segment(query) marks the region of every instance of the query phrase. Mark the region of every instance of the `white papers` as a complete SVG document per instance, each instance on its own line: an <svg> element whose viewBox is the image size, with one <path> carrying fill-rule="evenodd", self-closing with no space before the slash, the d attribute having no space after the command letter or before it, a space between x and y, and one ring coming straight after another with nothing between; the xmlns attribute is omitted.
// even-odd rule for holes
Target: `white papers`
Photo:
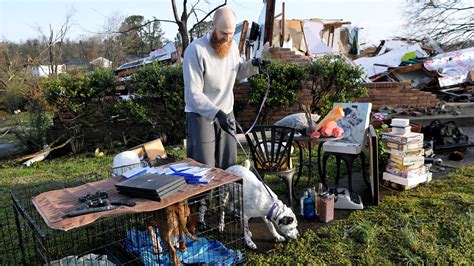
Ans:
<svg viewBox="0 0 474 266"><path fill-rule="evenodd" d="M131 169L123 173L122 174L123 177L127 179L134 177L147 172L148 169L151 169L148 167L137 167L132 169Z"/></svg>
<svg viewBox="0 0 474 266"><path fill-rule="evenodd" d="M188 169L192 167L190 164L186 163L181 163L177 164L174 164L169 166L169 168L176 172L180 172Z"/></svg>

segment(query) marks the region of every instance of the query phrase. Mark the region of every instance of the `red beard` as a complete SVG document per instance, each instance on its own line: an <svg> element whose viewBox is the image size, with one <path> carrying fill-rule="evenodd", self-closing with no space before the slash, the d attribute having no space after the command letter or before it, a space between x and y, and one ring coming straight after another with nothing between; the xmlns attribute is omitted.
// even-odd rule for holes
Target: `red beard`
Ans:
<svg viewBox="0 0 474 266"><path fill-rule="evenodd" d="M219 58L224 58L228 53L229 52L232 45L232 40L228 41L224 40L219 40L216 33L213 31L211 35L211 39L210 41L211 45Z"/></svg>

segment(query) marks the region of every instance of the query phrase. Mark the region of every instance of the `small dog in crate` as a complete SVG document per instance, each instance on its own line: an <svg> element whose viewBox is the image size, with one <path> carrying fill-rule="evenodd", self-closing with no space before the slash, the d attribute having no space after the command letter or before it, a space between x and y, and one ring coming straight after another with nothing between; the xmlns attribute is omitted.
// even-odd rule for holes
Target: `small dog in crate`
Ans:
<svg viewBox="0 0 474 266"><path fill-rule="evenodd" d="M155 225L159 228L161 240L169 246L169 253L171 258L175 265L179 265L180 261L176 252L176 246L183 252L187 251L186 250L184 235L185 234L194 241L198 240L198 238L192 235L189 231L195 233L196 223L197 218L195 214L191 215L189 206L186 201L182 201L167 207L161 211ZM154 225L148 225L148 230L151 236L153 247L156 253L162 253L163 250L157 237ZM177 242L179 236L179 246Z"/></svg>
<svg viewBox="0 0 474 266"><path fill-rule="evenodd" d="M225 171L235 174L243 178L243 192L244 238L247 246L252 249L258 248L251 238L252 234L249 229L248 222L250 218L257 217L262 217L271 233L275 238L277 242L284 242L286 238L295 239L300 235L297 229L297 220L293 211L280 201L275 193L269 188L266 190L262 182L249 170L250 166L250 162L246 160L246 167L239 165L235 165L228 168ZM221 212L219 229L223 232L224 226L224 212ZM223 201L227 202L229 197L224 197ZM231 205L229 209L235 209ZM280 231L284 236L279 233Z"/></svg>

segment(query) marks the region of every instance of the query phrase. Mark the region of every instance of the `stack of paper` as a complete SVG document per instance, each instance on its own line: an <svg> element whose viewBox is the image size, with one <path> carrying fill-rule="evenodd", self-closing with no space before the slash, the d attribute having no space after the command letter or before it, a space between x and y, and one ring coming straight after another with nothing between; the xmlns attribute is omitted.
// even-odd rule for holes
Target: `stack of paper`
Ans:
<svg viewBox="0 0 474 266"><path fill-rule="evenodd" d="M208 184L213 178L214 177L211 172L211 168L210 167L200 166L194 166L189 164L183 163L184 164L171 165L169 168L173 170L175 175L178 175L184 177L184 178L188 184Z"/></svg>
<svg viewBox="0 0 474 266"><path fill-rule="evenodd" d="M151 167L136 167L134 168L129 170L121 174L125 179L129 179L139 175L147 172L150 168Z"/></svg>
<svg viewBox="0 0 474 266"><path fill-rule="evenodd" d="M382 134L382 141L386 142L389 159L386 170L383 174L383 179L395 183L405 186L406 189L414 187L420 183L427 182L431 179L431 174L424 165L423 134L420 133L410 132L409 120L405 119L399 119L391 125L397 127L390 132Z"/></svg>
<svg viewBox="0 0 474 266"><path fill-rule="evenodd" d="M179 164L174 164L169 166L170 169L177 173L188 169L192 167L193 167L193 166L187 163L177 163Z"/></svg>

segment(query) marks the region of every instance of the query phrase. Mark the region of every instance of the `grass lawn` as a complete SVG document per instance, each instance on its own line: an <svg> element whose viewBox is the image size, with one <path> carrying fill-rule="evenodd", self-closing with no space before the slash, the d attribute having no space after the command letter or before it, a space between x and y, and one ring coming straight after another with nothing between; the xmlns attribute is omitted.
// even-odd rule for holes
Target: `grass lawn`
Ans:
<svg viewBox="0 0 474 266"><path fill-rule="evenodd" d="M249 264L317 264L427 264L461 264L474 265L474 166L470 166L440 179L433 181L427 185L391 196L385 196L378 207L371 206L364 210L352 213L348 219L335 221L329 226L321 228L316 231L308 230L300 239L283 244L278 244L275 250L267 254L259 254L247 251Z"/></svg>
<svg viewBox="0 0 474 266"><path fill-rule="evenodd" d="M470 166L427 185L411 190L384 197L379 206L352 213L348 219L336 221L315 231L309 230L297 240L282 244L278 244L275 250L267 254L260 254L247 251L248 264L322 264L326 263L337 264L359 263L364 264L389 264L422 263L461 264L474 265L474 215L473 211L474 193L474 166ZM102 157L79 156L43 161L31 167L17 166L9 166L0 170L0 239L0 254L8 254L0 257L0 266L18 259L15 225L9 201L9 191L15 184L26 184L56 180L61 180L95 171L106 177L113 160L113 155ZM271 178L269 184L277 194L284 194L284 186ZM180 159L184 157L183 150L166 149ZM240 156L239 161L245 159Z"/></svg>

